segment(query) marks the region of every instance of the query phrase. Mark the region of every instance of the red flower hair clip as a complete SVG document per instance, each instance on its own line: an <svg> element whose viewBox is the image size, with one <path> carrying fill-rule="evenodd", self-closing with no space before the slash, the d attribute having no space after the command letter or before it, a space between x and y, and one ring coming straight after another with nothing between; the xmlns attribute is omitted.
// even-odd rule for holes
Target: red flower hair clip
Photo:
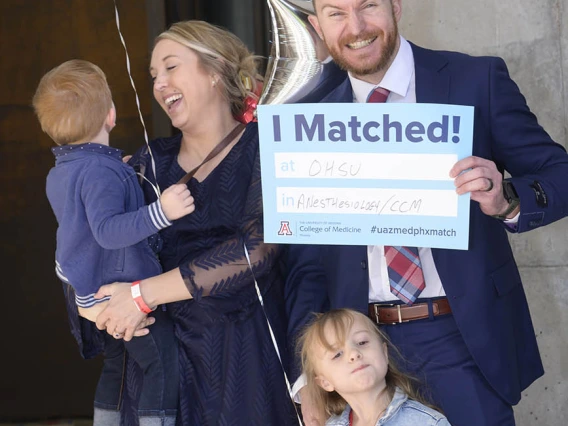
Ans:
<svg viewBox="0 0 568 426"><path fill-rule="evenodd" d="M246 125L251 122L257 122L257 118L255 113L258 105L258 101L263 88L263 84L257 81L255 93L251 94L245 98L243 110L241 114L235 117L238 121ZM242 82L248 90L252 90L252 83L250 77L241 75Z"/></svg>

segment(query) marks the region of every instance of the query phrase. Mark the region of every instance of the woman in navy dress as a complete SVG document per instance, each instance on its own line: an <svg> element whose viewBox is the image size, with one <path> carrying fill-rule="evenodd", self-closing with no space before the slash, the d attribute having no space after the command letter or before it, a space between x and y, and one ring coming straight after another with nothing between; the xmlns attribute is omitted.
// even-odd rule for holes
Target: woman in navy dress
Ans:
<svg viewBox="0 0 568 426"><path fill-rule="evenodd" d="M203 161L227 135L234 131L226 147L199 168L187 184L196 205L195 212L177 221L160 235L163 242L160 257L165 274L141 281L140 288L143 302L151 308L164 304L174 322L179 351L180 393L178 425L298 425L293 405L287 393L282 367L270 336L264 312L258 300L254 283L255 277L263 295L265 309L275 333L281 355L285 358L285 318L283 296L282 247L263 243L262 209L258 131L256 122L237 129L247 98L255 91L258 77L255 59L238 38L226 31L200 21L188 21L175 24L157 38L152 55L150 70L155 98L181 133L172 137L155 140L150 145L155 162L155 178L149 155L144 149L130 161L142 169L147 179L163 189L178 181ZM134 330L144 324L145 318L133 302L129 283L115 283L104 287L103 291L112 296L109 306L98 318L97 325L111 333L130 338ZM127 394L133 398L123 409L126 425L136 422L131 417L136 397L138 377L129 367L127 381ZM150 184L144 181L143 186L148 203L157 197ZM250 257L254 277L245 254L245 245Z"/></svg>

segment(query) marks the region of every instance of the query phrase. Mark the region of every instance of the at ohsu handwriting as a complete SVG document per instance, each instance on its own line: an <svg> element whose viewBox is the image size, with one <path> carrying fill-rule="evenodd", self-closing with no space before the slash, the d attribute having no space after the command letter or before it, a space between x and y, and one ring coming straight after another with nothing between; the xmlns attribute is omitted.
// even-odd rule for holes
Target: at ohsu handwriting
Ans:
<svg viewBox="0 0 568 426"><path fill-rule="evenodd" d="M309 177L319 176L336 177L355 176L361 171L361 162L349 163L349 162L330 160L332 161L324 161L314 160L311 164L309 170Z"/></svg>

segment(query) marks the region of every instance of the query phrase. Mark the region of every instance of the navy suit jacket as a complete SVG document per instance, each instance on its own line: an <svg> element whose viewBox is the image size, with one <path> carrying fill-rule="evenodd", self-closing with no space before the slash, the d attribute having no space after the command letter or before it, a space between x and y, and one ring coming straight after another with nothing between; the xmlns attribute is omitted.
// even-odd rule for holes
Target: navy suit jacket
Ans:
<svg viewBox="0 0 568 426"><path fill-rule="evenodd" d="M298 100L296 103L316 103L320 102L331 92L345 80L347 73L340 69L338 65L333 61L323 64L322 72L317 84L310 92Z"/></svg>
<svg viewBox="0 0 568 426"><path fill-rule="evenodd" d="M517 232L524 232L558 220L568 214L568 157L563 147L555 143L538 123L517 86L510 78L504 60L493 57L473 57L454 52L432 51L412 45L415 62L416 102L475 106L473 155L492 160L501 171L507 170L522 202ZM433 258L461 334L475 361L494 389L510 404L517 404L521 391L544 373L520 275L502 222L483 213L476 202L471 201L469 250L432 249ZM367 313L369 281L366 246L297 246L290 246L286 304L290 319L289 334L293 343L299 330L310 318L310 313L346 306ZM350 81L347 79L322 102L353 102L353 94ZM536 180L546 195L538 199L533 185ZM298 373L297 364L293 375Z"/></svg>

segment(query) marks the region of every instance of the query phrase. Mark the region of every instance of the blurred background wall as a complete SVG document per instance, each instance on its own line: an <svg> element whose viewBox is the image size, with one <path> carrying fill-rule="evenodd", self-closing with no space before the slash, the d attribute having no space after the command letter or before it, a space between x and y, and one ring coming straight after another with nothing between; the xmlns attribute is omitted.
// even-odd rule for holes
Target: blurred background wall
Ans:
<svg viewBox="0 0 568 426"><path fill-rule="evenodd" d="M96 62L106 72L118 111L118 125L111 135L111 144L130 153L145 142L126 68L124 51L117 34L113 0L3 0L0 4L0 208L0 253L4 274L2 281L3 335L0 353L0 421L89 416L100 360L83 361L69 332L61 289L53 271L55 222L44 193L45 177L53 162L50 139L42 133L30 104L37 84L44 73L65 60L79 58ZM400 28L406 38L424 47L462 51L476 55L498 55L506 60L510 71L542 124L557 142L567 146L568 57L568 0L403 0L403 17ZM522 274L547 375L524 392L523 399L515 411L519 426L538 424L559 426L567 424L568 374L568 223L566 219L552 225L511 239ZM170 123L151 98L151 86L147 71L152 38L172 23L184 19L202 19L225 26L237 34L259 55L267 56L269 52L269 25L265 0L117 0L122 29L129 51L132 72L140 98L142 111L150 137L172 133Z"/></svg>

